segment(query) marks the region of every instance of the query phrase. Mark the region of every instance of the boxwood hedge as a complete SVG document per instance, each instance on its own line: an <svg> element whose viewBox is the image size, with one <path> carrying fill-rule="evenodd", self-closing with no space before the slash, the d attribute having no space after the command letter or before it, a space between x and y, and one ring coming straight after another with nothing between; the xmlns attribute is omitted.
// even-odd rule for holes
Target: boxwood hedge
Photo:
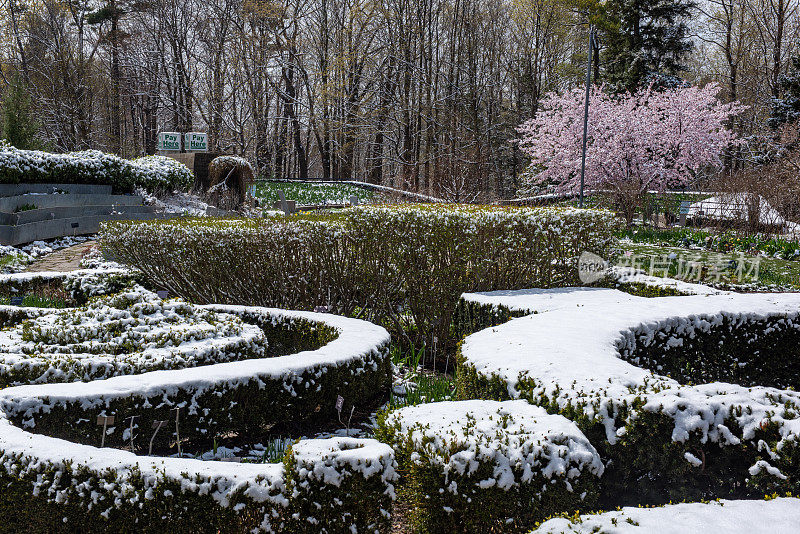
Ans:
<svg viewBox="0 0 800 534"><path fill-rule="evenodd" d="M194 182L192 172L184 165L176 160L162 156L148 156L131 161L112 155L93 150L63 154L57 154L40 151L17 149L0 140L0 183L38 183L111 185L116 193L130 193L138 186L150 192L185 190Z"/></svg>
<svg viewBox="0 0 800 534"><path fill-rule="evenodd" d="M154 421L175 420L174 408L179 408L180 439L184 442L233 433L260 435L278 423L332 420L337 394L345 397L345 409L354 404L367 405L388 391L391 367L388 356L388 335L382 328L352 319L322 314L217 305L200 309L237 316L264 329L270 341L270 349L287 355L172 371L159 371L83 383L25 385L0 390L0 510L5 513L2 531L50 532L61 529L95 532L173 531L182 532L388 532L396 465L390 448L375 441L346 438L300 441L288 451L283 464L241 464L139 456L108 446L147 448L141 434L149 436ZM155 450L167 450L178 437L177 431L162 431L155 443ZM104 428L96 424L98 416L115 415L116 423L106 429L105 448L97 449Z"/></svg>
<svg viewBox="0 0 800 534"><path fill-rule="evenodd" d="M466 338L458 358L457 391L458 398L523 399L574 420L604 457L607 467L602 483L604 505L654 503L711 497L751 497L779 491L797 491L800 486L800 395L796 394L800 339L800 302L792 296L730 295L643 299L608 290L597 290L612 298L593 307L591 291L578 294L582 304L519 319ZM604 357L591 363L583 362L579 369L568 351L578 347L570 341L562 351L557 341L561 327L580 334L585 343L576 359ZM596 325L602 325L602 338L592 334ZM519 345L526 334L534 345ZM723 311L699 313L702 309ZM527 365L530 371L516 373ZM615 309L613 299L621 299Z"/></svg>
<svg viewBox="0 0 800 534"><path fill-rule="evenodd" d="M104 251L120 261L140 269L151 282L195 302L239 303L310 310L323 305L336 313L367 318L416 343L443 346L451 339L451 317L460 295L465 291L564 286L577 281L577 258L585 249L604 255L611 244L616 220L611 212L567 209L518 209L463 206L375 206L355 208L333 214L269 217L262 220L190 220L147 222L117 222L104 225L99 240Z"/></svg>
<svg viewBox="0 0 800 534"><path fill-rule="evenodd" d="M523 401L463 401L435 403L403 408L379 417L377 436L394 447L402 479L400 492L411 507L411 520L416 531L428 533L525 532L538 521L566 509L591 509L597 499L599 478L604 469L598 453L576 426L561 416L547 414L545 410Z"/></svg>

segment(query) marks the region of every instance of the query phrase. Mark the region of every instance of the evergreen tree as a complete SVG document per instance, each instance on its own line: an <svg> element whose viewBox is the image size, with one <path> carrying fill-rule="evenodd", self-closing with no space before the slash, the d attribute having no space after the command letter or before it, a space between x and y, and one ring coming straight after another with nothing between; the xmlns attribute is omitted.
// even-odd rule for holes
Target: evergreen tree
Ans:
<svg viewBox="0 0 800 534"><path fill-rule="evenodd" d="M605 36L604 48L605 80L619 91L627 90L633 92L651 83L660 88L682 86L679 74L685 70L683 60L693 47L689 34L687 22L695 7L695 0L610 0L607 5L606 16L601 26Z"/></svg>
<svg viewBox="0 0 800 534"><path fill-rule="evenodd" d="M2 104L2 127L3 137L12 145L21 149L37 149L42 147L41 142L38 136L40 125L34 118L31 101L26 84L19 75L14 75L3 97Z"/></svg>
<svg viewBox="0 0 800 534"><path fill-rule="evenodd" d="M774 129L778 129L781 125L795 123L800 117L800 57L794 57L792 60L792 66L786 74L781 75L779 83L782 93L780 98L773 99L771 115L768 121L769 126Z"/></svg>

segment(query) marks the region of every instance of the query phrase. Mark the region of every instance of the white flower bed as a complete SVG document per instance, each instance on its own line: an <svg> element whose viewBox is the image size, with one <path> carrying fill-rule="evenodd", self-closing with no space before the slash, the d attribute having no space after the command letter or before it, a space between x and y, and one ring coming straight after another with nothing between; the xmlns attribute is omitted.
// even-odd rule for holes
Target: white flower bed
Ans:
<svg viewBox="0 0 800 534"><path fill-rule="evenodd" d="M446 531L445 525L468 524L471 531L493 525L513 524L515 531L558 510L575 506L591 506L596 498L596 485L604 469L599 454L574 423L561 416L548 414L544 409L522 401L477 401L443 402L403 408L390 413L381 424L400 457L409 459L404 471L411 473L410 486L414 488L414 505L425 530ZM563 508L553 507L554 500Z"/></svg>
<svg viewBox="0 0 800 534"><path fill-rule="evenodd" d="M703 532L725 534L796 534L800 528L800 498L778 498L769 501L723 500L706 503L684 503L656 508L637 508L627 507L620 510L592 515L582 515L576 519L555 518L544 523L531 534L592 534L600 532L607 534L682 534Z"/></svg>
<svg viewBox="0 0 800 534"><path fill-rule="evenodd" d="M237 316L198 308L177 300L163 301L154 294L141 288L136 288L112 297L96 300L85 308L48 311L0 332L0 380L7 385L29 383L87 381L157 369L175 369L239 359L264 357L268 342L260 326L245 323Z"/></svg>
<svg viewBox="0 0 800 534"><path fill-rule="evenodd" d="M706 472L705 453L748 443L749 476L766 475L776 482L785 481L793 473L783 473L775 466L790 460L800 438L800 392L769 387L752 387L720 382L685 386L673 379L636 366L620 356L637 362L638 351L652 349L656 358L693 343L719 328L734 336L741 334L741 343L758 342L759 337L778 330L790 335L800 329L800 294L725 294L647 299L608 289L569 288L563 289L465 295L465 299L477 299L482 303L538 312L468 336L461 349L463 370L485 385L492 382L497 393L512 398L523 397L561 413L579 414L584 428L594 426L603 429L602 436L611 446L636 440L627 434L644 422L645 413L667 417L672 427L667 439L686 446L685 462L699 472ZM765 331L749 333L751 325L760 325Z"/></svg>

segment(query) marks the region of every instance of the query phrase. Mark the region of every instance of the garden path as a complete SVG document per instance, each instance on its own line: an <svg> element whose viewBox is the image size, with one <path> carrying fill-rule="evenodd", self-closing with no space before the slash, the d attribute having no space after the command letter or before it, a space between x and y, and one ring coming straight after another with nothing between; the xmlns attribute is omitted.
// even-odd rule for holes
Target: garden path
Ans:
<svg viewBox="0 0 800 534"><path fill-rule="evenodd" d="M80 268L80 261L95 245L97 241L91 240L47 254L30 265L25 271L29 272L62 271L72 271Z"/></svg>

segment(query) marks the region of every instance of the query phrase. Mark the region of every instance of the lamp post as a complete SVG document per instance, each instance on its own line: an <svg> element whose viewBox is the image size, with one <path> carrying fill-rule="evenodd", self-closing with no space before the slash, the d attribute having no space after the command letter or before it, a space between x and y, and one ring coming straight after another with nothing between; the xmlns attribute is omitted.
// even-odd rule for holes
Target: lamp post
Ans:
<svg viewBox="0 0 800 534"><path fill-rule="evenodd" d="M581 172L579 200L579 208L584 208L584 191L587 145L589 109L589 101L591 88L592 60L593 52L596 45L596 31L593 25L590 28L588 57L587 62L586 85L584 113Z"/></svg>

